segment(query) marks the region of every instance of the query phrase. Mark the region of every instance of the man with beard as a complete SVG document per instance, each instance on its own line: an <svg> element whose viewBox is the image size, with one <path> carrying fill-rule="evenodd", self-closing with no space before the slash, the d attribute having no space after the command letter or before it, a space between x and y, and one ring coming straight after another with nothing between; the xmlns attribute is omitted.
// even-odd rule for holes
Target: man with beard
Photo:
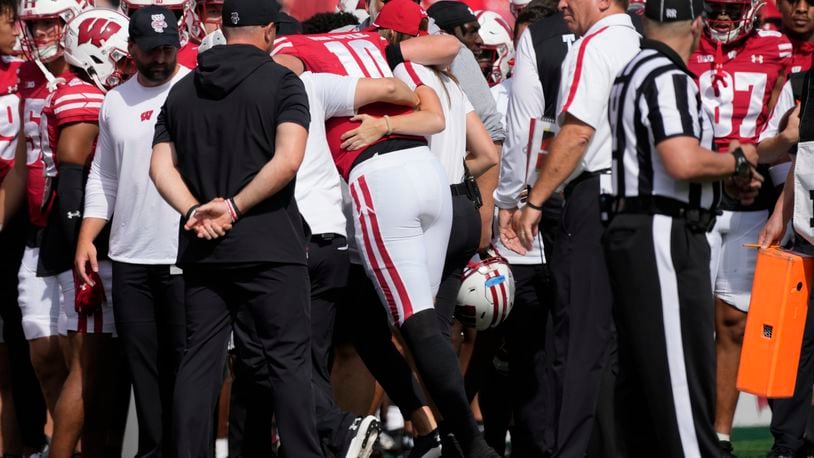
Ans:
<svg viewBox="0 0 814 458"><path fill-rule="evenodd" d="M87 184L84 213L75 260L77 271L87 283L91 270L98 271L97 254L93 242L112 217L109 256L113 263L113 302L117 331L123 344L132 376L139 427L138 456L172 455L169 418L176 370L183 349L185 333L184 322L183 283L180 270L174 267L177 251L179 217L176 211L162 199L149 177L149 162L152 150L152 136L158 115L171 87L190 71L177 63L177 53L180 46L177 26L170 9L149 5L133 13L129 27L129 50L138 70L137 76L108 93L101 108L98 143ZM151 26L158 16L166 18L164 28ZM137 224L148 220L151 224Z"/></svg>

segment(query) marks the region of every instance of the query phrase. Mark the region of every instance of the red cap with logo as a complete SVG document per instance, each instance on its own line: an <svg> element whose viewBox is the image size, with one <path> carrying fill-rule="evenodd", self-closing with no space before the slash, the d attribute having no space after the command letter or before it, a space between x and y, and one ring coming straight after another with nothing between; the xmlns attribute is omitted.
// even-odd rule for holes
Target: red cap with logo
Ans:
<svg viewBox="0 0 814 458"><path fill-rule="evenodd" d="M417 36L421 33L420 29L421 21L428 16L421 6L412 0L390 0L384 5L375 21L372 23L372 27L378 29L390 29L400 33L412 36Z"/></svg>

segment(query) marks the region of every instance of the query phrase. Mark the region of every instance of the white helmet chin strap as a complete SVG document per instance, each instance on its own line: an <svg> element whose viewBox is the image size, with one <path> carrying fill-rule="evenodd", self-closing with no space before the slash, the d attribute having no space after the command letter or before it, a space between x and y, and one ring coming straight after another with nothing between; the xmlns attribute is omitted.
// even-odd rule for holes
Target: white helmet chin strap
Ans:
<svg viewBox="0 0 814 458"><path fill-rule="evenodd" d="M48 81L47 88L51 91L55 90L57 85L66 82L64 78L59 78L55 77L47 67L42 62L39 58L32 59Z"/></svg>

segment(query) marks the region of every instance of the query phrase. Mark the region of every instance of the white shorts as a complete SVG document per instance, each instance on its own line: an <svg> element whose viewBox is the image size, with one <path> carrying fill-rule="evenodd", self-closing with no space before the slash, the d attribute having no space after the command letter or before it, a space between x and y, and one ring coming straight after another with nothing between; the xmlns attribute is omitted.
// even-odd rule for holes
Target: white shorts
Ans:
<svg viewBox="0 0 814 458"><path fill-rule="evenodd" d="M452 203L448 180L443 167L427 147L419 147L375 156L356 166L350 174L349 184L354 210L355 238L363 259L363 264L391 318L393 325L400 326L414 314L434 307L434 298L439 288L452 222Z"/></svg>
<svg viewBox="0 0 814 458"><path fill-rule="evenodd" d="M60 287L56 276L46 277L37 277L36 273L39 255L39 248L25 247L21 265L18 274L18 301L21 311L23 332L28 341L40 338L59 335L59 325L61 318L64 322L65 317L60 317L61 312L60 303Z"/></svg>
<svg viewBox="0 0 814 458"><path fill-rule="evenodd" d="M741 311L748 312L754 273L758 249L745 247L742 245L757 243L759 233L766 223L769 215L768 210L740 212L724 211L722 215L718 217L714 228L707 236L711 252L711 260L710 269L713 291L717 297Z"/></svg>
<svg viewBox="0 0 814 458"><path fill-rule="evenodd" d="M62 309L66 319L65 326L60 326L60 335L67 335L68 331L89 334L105 333L115 335L115 323L112 302L112 263L108 261L99 261L99 273L105 293L105 300L100 308L92 314L81 314L75 311L75 284L72 271L64 272L58 276L62 292Z"/></svg>

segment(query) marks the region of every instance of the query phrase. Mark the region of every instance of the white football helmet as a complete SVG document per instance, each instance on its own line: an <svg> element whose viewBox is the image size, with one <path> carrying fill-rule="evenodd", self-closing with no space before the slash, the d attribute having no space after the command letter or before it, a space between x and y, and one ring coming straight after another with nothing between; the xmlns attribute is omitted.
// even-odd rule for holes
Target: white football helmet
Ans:
<svg viewBox="0 0 814 458"><path fill-rule="evenodd" d="M468 264L463 273L462 283L458 293L455 315L462 324L469 327L474 327L481 331L497 326L507 318L513 306L515 291L515 285L511 269L506 259L498 255L493 255L482 260L477 254Z"/></svg>
<svg viewBox="0 0 814 458"><path fill-rule="evenodd" d="M128 43L128 31L129 21L127 17L117 11L105 9L92 9L79 14L66 25L62 41L65 59L71 65L83 69L99 88L104 92L122 82L133 72L133 66L127 51Z"/></svg>
<svg viewBox="0 0 814 458"><path fill-rule="evenodd" d="M65 25L82 11L94 5L87 0L22 0L19 16L22 26L21 49L26 58L44 63L52 62L64 54L61 45L61 41L65 31ZM60 19L61 23L59 32L56 37L49 37L45 40L35 37L33 29L33 22L40 20L51 20Z"/></svg>
<svg viewBox="0 0 814 458"><path fill-rule="evenodd" d="M512 29L499 14L491 11L482 10L475 13L480 25L479 33L483 42L481 55L479 60L491 60L491 67L483 69L490 87L499 84L507 78L511 70L512 60L514 56L514 49Z"/></svg>
<svg viewBox="0 0 814 458"><path fill-rule="evenodd" d="M197 43L201 41L206 34L205 30L197 14L196 4L195 0L121 0L120 7L122 12L129 18L135 10L148 6L159 6L164 7L172 11L178 19L178 28L182 45L191 40Z"/></svg>

